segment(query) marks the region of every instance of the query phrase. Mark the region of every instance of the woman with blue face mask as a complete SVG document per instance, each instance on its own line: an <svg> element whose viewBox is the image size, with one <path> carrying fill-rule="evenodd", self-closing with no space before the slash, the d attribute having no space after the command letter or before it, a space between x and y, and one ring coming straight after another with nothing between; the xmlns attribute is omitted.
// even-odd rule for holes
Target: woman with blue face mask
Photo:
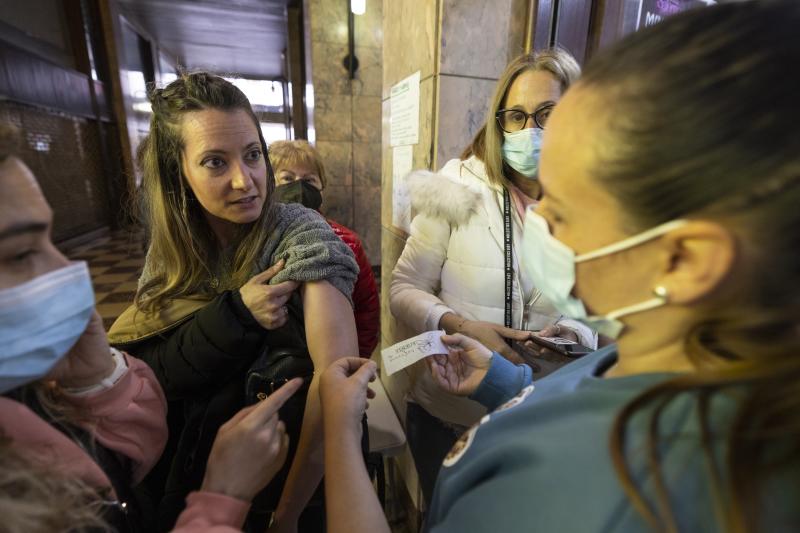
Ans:
<svg viewBox="0 0 800 533"><path fill-rule="evenodd" d="M526 206L534 204L542 192L538 179L539 155L542 135L555 104L579 75L579 66L566 51L555 49L522 55L510 63L501 76L488 109L486 122L462 157L447 162L438 174L416 173L407 179L416 216L412 222L410 235L393 273L390 296L391 312L415 334L438 329L469 335L514 362L522 361L508 341L525 342L534 331L571 338L593 348L597 344L592 330L561 316L521 264L522 234ZM476 402L443 393L424 371L416 373L407 404L407 434L425 497L429 501L439 464L460 434L484 415L486 410Z"/></svg>
<svg viewBox="0 0 800 533"><path fill-rule="evenodd" d="M800 4L793 0L760 0L693 9L638 32L591 60L581 81L565 95L548 122L539 172L544 198L526 217L523 262L541 282L540 289L562 313L595 326L618 341L532 384L529 368L514 365L465 335L444 336L451 350L428 361L435 381L447 391L469 396L493 411L462 436L444 460L426 522L426 531L737 532L800 531L800 194L799 77L786 75L786 66L800 63ZM352 470L360 457L352 435L333 436L333 428L355 427L367 398L367 385L375 368L355 360L330 369L322 378L329 455L327 478L348 485L327 487L330 531L389 531L377 508L365 472ZM362 517L358 527L342 527L353 514ZM338 406L327 402L336 393Z"/></svg>
<svg viewBox="0 0 800 533"><path fill-rule="evenodd" d="M132 489L157 462L167 441L166 400L155 375L144 362L110 347L99 315L94 310L94 293L87 263L69 261L49 240L53 214L29 168L15 155L18 135L14 128L0 121L0 512L3 531L153 531L154 516L146 516ZM283 464L288 446L282 423L278 421L277 408L301 385L296 379L258 406L240 413L220 429L209 459L202 488L191 495L174 531L239 531L253 495L266 485Z"/></svg>

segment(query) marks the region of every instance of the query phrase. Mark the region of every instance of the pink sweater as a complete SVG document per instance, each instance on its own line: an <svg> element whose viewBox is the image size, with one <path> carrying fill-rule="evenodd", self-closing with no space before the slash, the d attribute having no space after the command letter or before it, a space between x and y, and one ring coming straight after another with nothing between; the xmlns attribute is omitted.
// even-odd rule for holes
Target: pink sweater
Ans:
<svg viewBox="0 0 800 533"><path fill-rule="evenodd" d="M126 354L129 369L113 387L88 396L69 396L69 401L84 411L94 423L86 427L100 444L131 459L133 464L133 482L138 483L158 460L166 443L167 434L165 397L151 369L143 362ZM0 397L0 433L8 437L33 460L72 476L78 477L91 486L111 489L110 481L100 467L77 444L37 415L26 406L9 398ZM187 507L179 518L174 531L182 533L197 532L225 533L239 531L249 508L249 503L215 493L195 492L187 498Z"/></svg>

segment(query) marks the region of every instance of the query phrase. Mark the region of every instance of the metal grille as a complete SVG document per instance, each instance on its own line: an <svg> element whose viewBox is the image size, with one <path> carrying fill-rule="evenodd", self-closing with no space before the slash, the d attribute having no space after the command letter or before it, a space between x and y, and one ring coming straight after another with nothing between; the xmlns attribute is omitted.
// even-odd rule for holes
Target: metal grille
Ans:
<svg viewBox="0 0 800 533"><path fill-rule="evenodd" d="M109 224L113 207L109 205L109 181L112 176L105 176L98 129L94 122L81 118L3 100L0 104L0 120L10 121L20 128L24 145L20 155L36 176L47 200L54 210L53 240L57 242L74 237Z"/></svg>

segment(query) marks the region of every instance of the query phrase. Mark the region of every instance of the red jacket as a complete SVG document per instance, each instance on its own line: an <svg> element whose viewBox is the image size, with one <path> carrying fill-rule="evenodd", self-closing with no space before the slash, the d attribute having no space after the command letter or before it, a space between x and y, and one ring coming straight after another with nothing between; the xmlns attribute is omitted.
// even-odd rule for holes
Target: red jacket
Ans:
<svg viewBox="0 0 800 533"><path fill-rule="evenodd" d="M354 312L357 331L360 355L367 358L371 356L378 342L380 327L380 305L378 292L371 266L359 238L355 232L331 220L327 220L331 227L338 236L352 249L360 269L353 293Z"/></svg>

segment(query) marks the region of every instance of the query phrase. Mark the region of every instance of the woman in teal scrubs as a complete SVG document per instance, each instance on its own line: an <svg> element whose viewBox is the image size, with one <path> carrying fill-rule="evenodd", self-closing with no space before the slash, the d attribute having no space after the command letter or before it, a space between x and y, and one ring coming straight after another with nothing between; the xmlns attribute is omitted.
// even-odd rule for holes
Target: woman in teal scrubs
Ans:
<svg viewBox="0 0 800 533"><path fill-rule="evenodd" d="M547 297L561 312L618 339L617 344L585 357L531 386L529 370L512 364L464 336L445 337L452 352L430 359L433 375L446 390L470 396L495 410L467 433L444 461L427 518L427 532L579 531L583 532L696 531L800 531L800 198L800 78L786 68L800 63L800 4L793 0L760 0L697 8L638 32L591 61L582 79L567 92L549 119L542 150L540 178L545 195L536 212L527 213L523 262ZM328 499L329 531L389 531L360 468L356 430L374 365L342 360L322 378L327 460Z"/></svg>

